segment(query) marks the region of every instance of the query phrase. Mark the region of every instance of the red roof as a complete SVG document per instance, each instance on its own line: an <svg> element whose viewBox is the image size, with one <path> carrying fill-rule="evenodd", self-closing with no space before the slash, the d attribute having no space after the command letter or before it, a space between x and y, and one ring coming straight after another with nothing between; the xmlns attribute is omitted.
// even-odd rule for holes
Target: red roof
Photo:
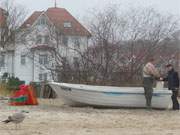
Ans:
<svg viewBox="0 0 180 135"><path fill-rule="evenodd" d="M21 27L21 28L25 28L29 25L32 25L35 21L43 12L44 11L35 11L23 24Z"/></svg>
<svg viewBox="0 0 180 135"><path fill-rule="evenodd" d="M74 35L87 36L91 36L90 32L74 18L66 9L62 8L49 8L48 10L43 13L46 14L50 20L53 24L61 29L64 33L64 34L69 35ZM32 26L35 21L43 12L37 12L37 11L33 13L24 23L21 28L26 28L28 24L29 25ZM64 22L70 22L72 26L73 27L64 28Z"/></svg>

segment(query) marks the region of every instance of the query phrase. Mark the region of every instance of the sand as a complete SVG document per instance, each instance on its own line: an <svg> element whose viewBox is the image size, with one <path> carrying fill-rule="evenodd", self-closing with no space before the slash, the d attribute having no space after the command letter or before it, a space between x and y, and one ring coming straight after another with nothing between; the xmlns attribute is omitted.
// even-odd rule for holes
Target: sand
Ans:
<svg viewBox="0 0 180 135"><path fill-rule="evenodd" d="M0 120L4 120L7 116L15 112L22 110L28 111L26 119L24 121L16 131L14 124L8 124L0 123L0 135L180 135L180 111L164 110L156 110L148 111L144 109L97 109L89 107L70 107L64 104L59 100L39 100L40 105L36 106L32 106L12 107L8 106L6 102L1 100L0 103Z"/></svg>

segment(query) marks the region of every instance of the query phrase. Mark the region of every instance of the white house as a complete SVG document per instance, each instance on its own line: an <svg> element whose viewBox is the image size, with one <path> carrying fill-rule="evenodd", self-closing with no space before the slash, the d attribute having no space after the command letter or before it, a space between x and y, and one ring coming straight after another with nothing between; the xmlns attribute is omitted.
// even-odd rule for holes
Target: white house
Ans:
<svg viewBox="0 0 180 135"><path fill-rule="evenodd" d="M2 50L0 50L0 72L2 73L7 72L11 75L19 78L27 83L32 82L30 81L37 82L47 80L52 80L52 73L50 69L56 68L56 55L58 52L58 55L73 62L73 60L77 60L78 54L76 50L83 51L87 48L89 39L91 35L88 30L75 19L66 9L62 8L53 7L48 9L45 11L36 11L24 22L20 28L20 32L16 36L15 45Z"/></svg>

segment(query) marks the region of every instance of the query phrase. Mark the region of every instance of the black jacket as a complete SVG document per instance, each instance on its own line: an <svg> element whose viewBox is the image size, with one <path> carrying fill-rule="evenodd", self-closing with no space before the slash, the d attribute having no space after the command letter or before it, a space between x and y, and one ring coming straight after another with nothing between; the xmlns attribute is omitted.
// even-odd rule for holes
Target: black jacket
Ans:
<svg viewBox="0 0 180 135"><path fill-rule="evenodd" d="M164 81L168 81L168 89L171 90L175 90L175 88L179 88L179 77L177 72L173 69L170 71L168 71L168 74L166 78L164 78Z"/></svg>

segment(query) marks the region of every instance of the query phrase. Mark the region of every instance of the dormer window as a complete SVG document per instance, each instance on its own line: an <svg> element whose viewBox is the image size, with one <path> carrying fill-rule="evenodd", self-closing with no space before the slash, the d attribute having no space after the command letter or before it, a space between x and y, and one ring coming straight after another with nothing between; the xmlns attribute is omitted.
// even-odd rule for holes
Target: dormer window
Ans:
<svg viewBox="0 0 180 135"><path fill-rule="evenodd" d="M72 26L71 22L64 22L64 28L71 28Z"/></svg>
<svg viewBox="0 0 180 135"><path fill-rule="evenodd" d="M37 25L47 25L47 21L45 17L43 15L40 19L39 17L39 21L38 19Z"/></svg>
<svg viewBox="0 0 180 135"><path fill-rule="evenodd" d="M41 21L41 25L46 25L46 21L44 17L42 19L41 17L40 23Z"/></svg>

